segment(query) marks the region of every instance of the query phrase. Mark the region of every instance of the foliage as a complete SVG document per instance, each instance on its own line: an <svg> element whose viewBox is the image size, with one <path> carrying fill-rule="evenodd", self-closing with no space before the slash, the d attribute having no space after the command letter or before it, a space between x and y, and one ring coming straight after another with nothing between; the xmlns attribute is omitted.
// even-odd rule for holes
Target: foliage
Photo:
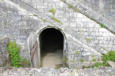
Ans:
<svg viewBox="0 0 115 76"><path fill-rule="evenodd" d="M101 28L105 28L105 25L104 24L100 24Z"/></svg>
<svg viewBox="0 0 115 76"><path fill-rule="evenodd" d="M51 17L51 19L61 24L63 24L61 21L54 17Z"/></svg>
<svg viewBox="0 0 115 76"><path fill-rule="evenodd" d="M51 12L54 16L56 12L54 8L50 9L49 12Z"/></svg>
<svg viewBox="0 0 115 76"><path fill-rule="evenodd" d="M107 54L103 55L102 59L103 59L104 62L111 61L115 61L115 51L109 51Z"/></svg>
<svg viewBox="0 0 115 76"><path fill-rule="evenodd" d="M103 63L99 62L96 62L92 67L91 65L92 68L97 67L97 68L102 66L106 66L105 63L101 62Z"/></svg>
<svg viewBox="0 0 115 76"><path fill-rule="evenodd" d="M97 63L92 66L93 67L98 67L105 66L109 66L107 62L108 61L115 61L115 51L109 51L108 53L102 56L102 58L103 62L95 62Z"/></svg>
<svg viewBox="0 0 115 76"><path fill-rule="evenodd" d="M93 55L92 60L92 61L96 62L96 59Z"/></svg>
<svg viewBox="0 0 115 76"><path fill-rule="evenodd" d="M20 64L21 58L19 54L20 48L16 43L17 42L12 41L14 42L9 42L8 47L8 49L10 57L11 65L14 67L21 67L21 62Z"/></svg>
<svg viewBox="0 0 115 76"><path fill-rule="evenodd" d="M72 9L76 12L79 12L79 10L75 7L72 5L68 3L67 6L68 4L68 8Z"/></svg>
<svg viewBox="0 0 115 76"><path fill-rule="evenodd" d="M73 8L73 5L72 5L68 3L68 8Z"/></svg>
<svg viewBox="0 0 115 76"><path fill-rule="evenodd" d="M80 53L77 51L75 51L75 55L78 55Z"/></svg>
<svg viewBox="0 0 115 76"><path fill-rule="evenodd" d="M21 65L24 67L29 67L30 65L30 61L25 58L21 61Z"/></svg>

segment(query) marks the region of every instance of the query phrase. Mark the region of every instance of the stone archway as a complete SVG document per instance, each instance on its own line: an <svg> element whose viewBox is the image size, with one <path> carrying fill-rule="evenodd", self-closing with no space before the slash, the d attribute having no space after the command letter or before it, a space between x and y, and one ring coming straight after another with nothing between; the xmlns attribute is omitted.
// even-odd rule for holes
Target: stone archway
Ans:
<svg viewBox="0 0 115 76"><path fill-rule="evenodd" d="M63 55L64 41L64 37L62 33L58 30L54 28L47 28L45 29L40 33L39 38L40 52L41 58L40 62L41 60L41 65L44 67L54 67L58 65L63 64L62 59L63 59Z"/></svg>

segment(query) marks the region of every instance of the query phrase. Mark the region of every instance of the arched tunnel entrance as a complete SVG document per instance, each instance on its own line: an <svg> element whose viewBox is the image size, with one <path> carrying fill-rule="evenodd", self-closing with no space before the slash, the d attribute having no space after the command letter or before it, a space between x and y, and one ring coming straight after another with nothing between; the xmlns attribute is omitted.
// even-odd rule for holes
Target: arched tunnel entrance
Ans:
<svg viewBox="0 0 115 76"><path fill-rule="evenodd" d="M63 53L64 39L63 35L59 30L52 28L48 28L44 30L43 30L40 35L39 37L40 41L40 45L41 59L41 66L44 67L51 67L55 68L55 67L63 64L62 60L63 58Z"/></svg>

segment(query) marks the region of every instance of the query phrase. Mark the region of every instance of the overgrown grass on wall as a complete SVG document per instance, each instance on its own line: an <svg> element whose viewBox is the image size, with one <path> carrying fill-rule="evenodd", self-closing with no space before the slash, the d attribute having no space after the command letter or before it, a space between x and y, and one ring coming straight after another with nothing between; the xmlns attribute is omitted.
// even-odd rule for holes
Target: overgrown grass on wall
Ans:
<svg viewBox="0 0 115 76"><path fill-rule="evenodd" d="M114 61L115 63L115 51L109 51L108 53L102 56L102 62L95 62L97 63L90 67L99 67L104 66L102 67L107 66L108 66L110 65L106 62L109 61Z"/></svg>
<svg viewBox="0 0 115 76"><path fill-rule="evenodd" d="M29 67L30 65L30 60L29 62L26 58L22 59L20 55L20 46L15 43L17 42L13 41L12 42L10 41L8 45L8 49L10 57L10 62L11 66L16 67L16 68L19 67Z"/></svg>
<svg viewBox="0 0 115 76"><path fill-rule="evenodd" d="M21 67L21 58L19 54L20 49L19 45L17 45L15 41L11 42L11 40L8 45L8 49L10 57L11 66L16 67Z"/></svg>

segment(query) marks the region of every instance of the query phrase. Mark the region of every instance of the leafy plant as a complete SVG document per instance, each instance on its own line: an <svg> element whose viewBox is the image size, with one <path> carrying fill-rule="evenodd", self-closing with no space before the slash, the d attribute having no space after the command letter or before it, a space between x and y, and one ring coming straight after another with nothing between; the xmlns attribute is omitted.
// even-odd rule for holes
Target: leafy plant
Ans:
<svg viewBox="0 0 115 76"><path fill-rule="evenodd" d="M105 66L109 66L107 62L108 61L115 61L115 51L109 51L108 53L102 56L102 61L104 62L95 62L97 63L92 66L93 67L98 67Z"/></svg>
<svg viewBox="0 0 115 76"><path fill-rule="evenodd" d="M104 24L100 24L101 28L105 28L105 25Z"/></svg>
<svg viewBox="0 0 115 76"><path fill-rule="evenodd" d="M10 57L11 65L14 67L21 67L21 62L20 64L21 58L19 54L20 48L16 43L14 40L13 42L9 42L8 47L8 49Z"/></svg>
<svg viewBox="0 0 115 76"><path fill-rule="evenodd" d="M50 9L49 12L51 12L54 16L56 12L54 8Z"/></svg>
<svg viewBox="0 0 115 76"><path fill-rule="evenodd" d="M111 61L115 61L115 51L109 51L107 54L103 55L102 59L103 59L104 62Z"/></svg>

